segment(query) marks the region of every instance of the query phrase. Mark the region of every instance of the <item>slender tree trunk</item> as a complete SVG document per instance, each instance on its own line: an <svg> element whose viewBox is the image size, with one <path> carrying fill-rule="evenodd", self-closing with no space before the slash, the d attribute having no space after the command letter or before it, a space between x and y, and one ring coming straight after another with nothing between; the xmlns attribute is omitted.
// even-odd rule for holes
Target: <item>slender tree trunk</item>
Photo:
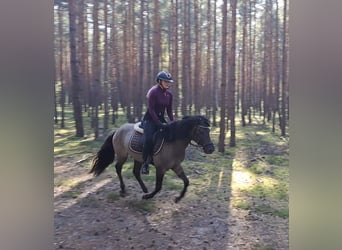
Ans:
<svg viewBox="0 0 342 250"><path fill-rule="evenodd" d="M87 17L87 4L82 0L82 14L80 17L80 26L82 30L81 33L81 45L82 65L81 63L82 68L82 72L83 76L82 75L83 96L83 100L84 112L87 112L90 104L91 96L91 85L90 74L89 69L90 71L88 55L89 54L88 49L89 45L88 44L89 39L87 38L89 37Z"/></svg>
<svg viewBox="0 0 342 250"><path fill-rule="evenodd" d="M229 72L228 93L228 97L229 103L228 108L229 112L230 128L230 137L229 146L233 148L236 144L235 117L235 66L236 44L236 16L237 0L231 0L232 19L231 22L231 41L229 68Z"/></svg>
<svg viewBox="0 0 342 250"><path fill-rule="evenodd" d="M155 76L160 70L160 63L161 45L161 35L160 20L159 11L160 13L159 4L159 0L154 0L153 21L153 72Z"/></svg>
<svg viewBox="0 0 342 250"><path fill-rule="evenodd" d="M208 0L207 3L207 15L206 17L208 25L207 26L207 38L206 45L207 43L206 58L206 81L204 85L206 85L210 86L207 93L206 103L205 104L207 108L207 111L206 116L210 118L213 113L214 106L213 99L213 87L214 89L216 83L212 82L211 69L211 31L212 26L211 19L211 5L210 0ZM212 111L209 114L208 111Z"/></svg>
<svg viewBox="0 0 342 250"><path fill-rule="evenodd" d="M192 88L191 81L191 49L190 30L191 32L190 25L190 5L189 1L184 1L183 4L184 8L183 9L183 20L184 18L183 25L184 28L183 33L183 43L182 64L182 114L183 116L187 115L190 111L188 107L190 108L190 92Z"/></svg>
<svg viewBox="0 0 342 250"><path fill-rule="evenodd" d="M97 139L99 135L99 113L100 97L101 89L100 74L101 70L100 66L101 62L100 57L100 50L99 48L100 44L99 24L98 17L99 9L99 5L98 1L94 1L93 14L93 57L92 66L93 96L94 100L93 101L93 106L92 104L93 110L92 117L95 139Z"/></svg>
<svg viewBox="0 0 342 250"><path fill-rule="evenodd" d="M226 133L225 131L226 125L225 121L226 111L226 83L227 79L226 74L227 61L226 63L227 53L227 0L224 0L223 3L222 9L223 13L222 14L223 18L222 25L222 48L221 69L222 69L221 76L222 80L221 81L221 100L220 105L221 103L220 122L220 127L218 151L222 153L225 151L225 137Z"/></svg>
<svg viewBox="0 0 342 250"><path fill-rule="evenodd" d="M109 126L109 97L108 99L109 94L108 87L109 83L108 70L108 57L109 53L108 32L108 0L104 0L104 8L103 12L104 18L104 23L105 27L104 32L104 58L103 69L104 73L103 86L104 87L103 94L104 111L104 115L103 126L104 130L107 130Z"/></svg>
<svg viewBox="0 0 342 250"><path fill-rule="evenodd" d="M194 83L193 81L194 92L193 90L194 95L195 113L198 114L200 113L200 96L202 83L201 82L201 44L200 40L199 21L200 17L199 16L199 10L200 8L198 0L194 0L194 13L195 21L194 19L195 27L195 54Z"/></svg>
<svg viewBox="0 0 342 250"><path fill-rule="evenodd" d="M282 49L283 53L282 70L282 90L281 107L281 119L280 121L281 135L284 136L286 135L286 110L288 97L287 94L287 45L287 15L287 0L284 0L284 6L283 27L283 40Z"/></svg>
<svg viewBox="0 0 342 250"><path fill-rule="evenodd" d="M139 38L139 65L138 69L139 73L138 72L139 78L138 77L139 84L138 88L139 90L139 94L137 98L139 102L138 106L140 106L138 113L140 114L140 117L138 117L139 121L141 119L142 111L142 106L146 98L142 99L144 95L145 87L144 89L144 84L145 76L144 78L145 66L145 59L144 55L145 41L145 19L144 15L145 9L145 2L144 0L140 0L140 18L139 31L140 29Z"/></svg>
<svg viewBox="0 0 342 250"><path fill-rule="evenodd" d="M171 42L171 72L176 83L174 86L173 96L174 98L174 102L173 100L174 107L173 109L175 113L175 115L174 113L176 120L178 116L179 98L179 88L178 59L178 54L179 50L178 45L178 18L177 20L178 14L178 0L172 0L171 3L171 12L172 10L171 19L171 32L170 36Z"/></svg>
<svg viewBox="0 0 342 250"><path fill-rule="evenodd" d="M63 10L61 6L59 6L58 14L59 20L59 32L60 36L59 43L59 52L60 50L59 57L59 71L61 88L59 102L61 106L61 121L60 126L61 128L65 128L65 97L66 93L65 92L65 88L64 67L65 67L63 61L64 63L65 57L64 56L65 52L64 48L64 44L63 23Z"/></svg>
<svg viewBox="0 0 342 250"><path fill-rule="evenodd" d="M120 78L119 71L119 63L118 44L116 20L116 0L112 0L112 7L113 15L111 15L112 20L111 21L112 23L111 28L112 26L111 35L111 56L112 54L111 61L111 106L112 110L111 121L112 124L115 124L117 114L118 110L118 83Z"/></svg>
<svg viewBox="0 0 342 250"><path fill-rule="evenodd" d="M80 97L81 88L79 80L80 65L77 58L76 43L77 43L76 38L76 19L77 11L76 6L74 0L68 0L69 16L70 41L70 62L72 78L72 100L73 106L74 116L76 131L76 137L83 137L84 135L82 112Z"/></svg>
<svg viewBox="0 0 342 250"><path fill-rule="evenodd" d="M214 29L213 40L213 68L212 72L213 76L212 78L213 86L212 101L214 106L213 107L213 126L217 126L216 116L217 110L217 94L218 80L217 76L218 74L217 67L218 69L217 49L217 19L217 14L216 10L217 6L217 1L214 1L214 6L213 13L214 11L213 24ZM210 0L208 0L208 4L210 4Z"/></svg>
<svg viewBox="0 0 342 250"><path fill-rule="evenodd" d="M241 69L241 115L242 127L246 126L246 122L245 117L247 113L246 96L246 66L247 46L247 18L247 11L246 0L244 0L243 3L242 13L243 17L242 26L243 26L242 31L242 51L241 58L242 56Z"/></svg>

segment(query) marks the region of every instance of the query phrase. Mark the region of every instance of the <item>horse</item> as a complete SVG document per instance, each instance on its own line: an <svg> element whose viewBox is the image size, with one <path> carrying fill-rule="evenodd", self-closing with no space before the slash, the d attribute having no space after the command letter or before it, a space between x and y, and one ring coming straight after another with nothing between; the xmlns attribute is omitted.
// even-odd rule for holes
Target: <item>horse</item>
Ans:
<svg viewBox="0 0 342 250"><path fill-rule="evenodd" d="M184 196L187 190L189 184L189 180L185 174L181 164L185 157L185 152L187 147L192 141L196 142L198 147L201 147L206 154L212 154L215 149L214 145L210 137L210 124L208 119L200 115L194 116L186 116L179 120L169 123L165 129L156 131L154 138L161 138L163 143L153 155L151 164L155 166L156 170L156 177L155 190L149 193L141 177L140 171L143 160L141 150L136 150L132 145L132 138L137 135L140 141L138 146L142 149L142 131L138 132L136 124L132 123L126 123L116 130L111 132L97 153L93 156L92 166L90 171L95 177L100 175L108 166L114 162L115 154L117 155L117 160L115 164L116 173L120 181L120 196L126 196L125 185L122 176L122 166L130 155L134 161L133 173L141 188L145 195L142 196L142 199L152 199L161 189L164 176L167 170L173 170L178 177L183 180L184 186L179 196L174 199L177 204Z"/></svg>

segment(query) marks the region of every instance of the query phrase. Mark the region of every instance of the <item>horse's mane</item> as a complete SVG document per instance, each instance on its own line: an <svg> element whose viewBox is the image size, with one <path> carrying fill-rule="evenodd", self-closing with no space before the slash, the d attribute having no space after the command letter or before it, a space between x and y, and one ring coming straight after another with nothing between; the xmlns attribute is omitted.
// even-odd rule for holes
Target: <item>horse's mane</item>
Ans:
<svg viewBox="0 0 342 250"><path fill-rule="evenodd" d="M209 127L210 125L209 120L203 116L199 115L195 115L193 116L185 116L180 120L175 121L170 123L166 129L165 128L164 134L166 141L171 142L176 140L189 139L191 135L191 132L194 127L198 125Z"/></svg>

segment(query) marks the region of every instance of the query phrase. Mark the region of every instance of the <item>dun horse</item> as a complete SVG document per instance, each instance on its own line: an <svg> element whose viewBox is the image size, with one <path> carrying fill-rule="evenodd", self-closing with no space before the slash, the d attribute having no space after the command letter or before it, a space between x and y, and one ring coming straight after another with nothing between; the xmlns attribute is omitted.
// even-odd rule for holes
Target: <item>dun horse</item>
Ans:
<svg viewBox="0 0 342 250"><path fill-rule="evenodd" d="M180 201L186 193L189 181L183 170L181 163L185 157L185 151L190 142L194 141L201 147L206 154L211 154L214 150L214 146L210 138L209 131L210 133L209 120L202 116L186 116L181 120L175 121L169 124L165 130L157 132L155 136L156 144L155 151L152 159L152 163L156 168L156 179L155 190L150 194L141 178L140 171L143 159L141 151L142 147L142 143L141 139L143 135L136 131L136 126L132 123L127 123L121 126L118 130L113 132L109 135L100 149L94 157L92 167L90 172L97 176L101 174L110 164L114 162L115 154L117 154L117 161L115 165L116 171L120 181L121 195L125 195L125 185L122 176L122 167L129 155L134 159L134 167L133 172L135 177L139 183L144 193L149 193L142 196L143 199L149 199L155 196L161 189L164 176L167 170L171 169L175 172L177 176L183 180L184 184L183 190L181 191L180 196L176 197L175 202Z"/></svg>

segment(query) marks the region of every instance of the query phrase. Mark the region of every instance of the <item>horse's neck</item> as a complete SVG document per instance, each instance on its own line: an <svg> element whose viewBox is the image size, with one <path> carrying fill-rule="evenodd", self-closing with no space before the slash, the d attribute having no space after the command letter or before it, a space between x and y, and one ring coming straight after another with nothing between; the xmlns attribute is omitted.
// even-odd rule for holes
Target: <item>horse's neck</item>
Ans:
<svg viewBox="0 0 342 250"><path fill-rule="evenodd" d="M185 150L190 143L191 139L190 138L187 138L183 139L179 139L175 141L176 147L182 149L184 149Z"/></svg>

